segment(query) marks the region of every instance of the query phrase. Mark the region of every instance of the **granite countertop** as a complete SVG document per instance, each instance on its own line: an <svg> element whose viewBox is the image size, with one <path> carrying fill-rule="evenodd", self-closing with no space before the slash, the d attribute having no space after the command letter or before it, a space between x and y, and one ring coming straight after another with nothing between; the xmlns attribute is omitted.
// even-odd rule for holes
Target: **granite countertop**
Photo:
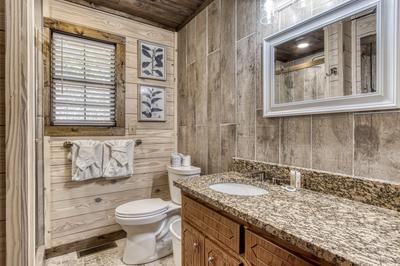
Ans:
<svg viewBox="0 0 400 266"><path fill-rule="evenodd" d="M323 259L334 264L353 265L400 265L400 213L396 211L365 204L343 198L302 189L295 192L287 192L283 187L262 182L258 182L245 177L237 172L226 173L181 179L173 183L184 192L257 227ZM234 196L217 192L209 188L210 184L236 181L242 183L251 184L268 189L268 194L260 196Z"/></svg>

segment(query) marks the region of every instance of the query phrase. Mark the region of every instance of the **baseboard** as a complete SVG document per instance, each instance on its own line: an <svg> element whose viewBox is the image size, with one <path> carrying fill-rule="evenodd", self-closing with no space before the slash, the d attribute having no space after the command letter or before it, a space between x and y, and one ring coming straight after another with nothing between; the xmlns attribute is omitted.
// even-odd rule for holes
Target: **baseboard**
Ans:
<svg viewBox="0 0 400 266"><path fill-rule="evenodd" d="M69 253L77 251L84 250L92 248L103 245L107 243L115 241L126 237L126 233L122 230L115 232L95 237L66 244L48 249L45 252L45 259L55 257Z"/></svg>

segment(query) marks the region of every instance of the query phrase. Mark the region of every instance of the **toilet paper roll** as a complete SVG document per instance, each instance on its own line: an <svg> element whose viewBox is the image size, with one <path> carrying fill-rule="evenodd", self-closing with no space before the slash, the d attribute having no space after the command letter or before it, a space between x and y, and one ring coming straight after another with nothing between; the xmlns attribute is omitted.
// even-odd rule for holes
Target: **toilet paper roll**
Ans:
<svg viewBox="0 0 400 266"><path fill-rule="evenodd" d="M171 158L170 163L172 167L180 167L182 163L182 160L180 155L178 154L171 154Z"/></svg>
<svg viewBox="0 0 400 266"><path fill-rule="evenodd" d="M182 166L187 167L191 166L191 156L189 155L185 155L187 156L183 156L182 159Z"/></svg>

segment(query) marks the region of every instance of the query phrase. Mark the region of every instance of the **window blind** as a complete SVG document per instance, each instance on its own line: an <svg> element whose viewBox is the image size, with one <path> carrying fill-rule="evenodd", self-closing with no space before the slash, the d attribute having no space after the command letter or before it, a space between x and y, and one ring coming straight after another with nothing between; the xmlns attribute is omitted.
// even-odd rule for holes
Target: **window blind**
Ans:
<svg viewBox="0 0 400 266"><path fill-rule="evenodd" d="M90 40L59 33L53 33L52 38L52 119L53 125L72 125L115 126L115 121L115 45Z"/></svg>

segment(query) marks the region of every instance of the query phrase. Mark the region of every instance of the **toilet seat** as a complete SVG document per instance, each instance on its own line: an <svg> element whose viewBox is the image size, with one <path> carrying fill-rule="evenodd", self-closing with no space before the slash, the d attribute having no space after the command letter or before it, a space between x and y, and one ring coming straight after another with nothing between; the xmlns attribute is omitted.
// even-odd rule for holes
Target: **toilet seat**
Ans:
<svg viewBox="0 0 400 266"><path fill-rule="evenodd" d="M124 204L117 207L115 211L115 215L121 218L132 218L132 219L149 217L161 214L167 211L169 206L168 207L168 202L158 198L148 199L133 201Z"/></svg>
<svg viewBox="0 0 400 266"><path fill-rule="evenodd" d="M175 210L180 209L180 206L173 203L169 201L165 201L161 199L157 198L148 199L133 201L123 204L116 208L115 214L115 218L117 223L123 225L143 225L155 223L162 220L166 218L168 213Z"/></svg>

